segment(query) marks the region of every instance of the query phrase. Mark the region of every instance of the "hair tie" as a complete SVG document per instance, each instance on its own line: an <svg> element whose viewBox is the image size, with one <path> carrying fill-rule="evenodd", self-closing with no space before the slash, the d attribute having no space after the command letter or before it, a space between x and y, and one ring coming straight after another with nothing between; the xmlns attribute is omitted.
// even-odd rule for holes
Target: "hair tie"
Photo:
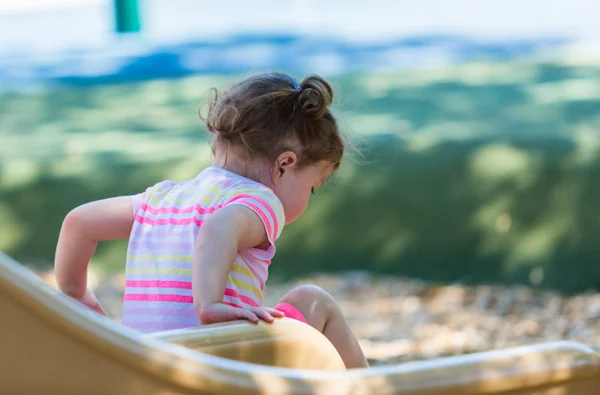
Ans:
<svg viewBox="0 0 600 395"><path fill-rule="evenodd" d="M299 93L303 92L302 91L302 89L299 85L297 86L296 86L295 90Z"/></svg>

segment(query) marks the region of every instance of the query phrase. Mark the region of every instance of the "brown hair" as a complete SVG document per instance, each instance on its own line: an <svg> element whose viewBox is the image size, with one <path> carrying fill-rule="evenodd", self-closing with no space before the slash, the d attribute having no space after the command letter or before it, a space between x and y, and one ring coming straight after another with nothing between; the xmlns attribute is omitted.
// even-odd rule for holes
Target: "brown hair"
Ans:
<svg viewBox="0 0 600 395"><path fill-rule="evenodd" d="M323 160L329 161L337 168L341 162L344 151L344 144L336 121L329 108L333 100L333 91L331 85L322 78L316 75L309 76L299 83L292 77L281 73L267 73L251 77L236 84L222 95L214 88L208 102L208 112L206 118L199 116L205 121L208 132L213 135L216 142L237 148L243 147L247 152L249 157L261 156L273 161L283 152L290 150L297 154L299 167L311 165Z"/></svg>

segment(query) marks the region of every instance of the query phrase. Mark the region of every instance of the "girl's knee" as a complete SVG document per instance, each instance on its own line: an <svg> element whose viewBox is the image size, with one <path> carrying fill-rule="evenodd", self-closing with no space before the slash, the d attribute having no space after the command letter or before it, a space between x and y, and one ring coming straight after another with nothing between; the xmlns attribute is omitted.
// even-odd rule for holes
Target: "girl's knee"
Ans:
<svg viewBox="0 0 600 395"><path fill-rule="evenodd" d="M292 304L302 311L308 309L315 310L313 309L325 310L328 312L332 312L338 310L339 306L333 297L321 287L314 285L301 285L288 292L281 301Z"/></svg>
<svg viewBox="0 0 600 395"><path fill-rule="evenodd" d="M329 293L322 288L318 286L314 285L302 285L292 289L286 294L284 298L294 300L304 300L309 299L316 300L314 299L322 300L333 299Z"/></svg>

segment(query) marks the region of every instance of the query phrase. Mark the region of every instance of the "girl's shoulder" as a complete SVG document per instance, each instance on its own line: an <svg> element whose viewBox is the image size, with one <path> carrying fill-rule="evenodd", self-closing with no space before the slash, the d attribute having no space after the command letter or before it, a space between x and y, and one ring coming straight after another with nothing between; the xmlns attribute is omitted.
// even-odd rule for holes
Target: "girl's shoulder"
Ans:
<svg viewBox="0 0 600 395"><path fill-rule="evenodd" d="M216 167L209 167L201 172L198 177L201 182L218 188L222 191L223 198L232 197L232 195L241 194L256 194L271 198L278 199L272 190L265 185L225 169Z"/></svg>
<svg viewBox="0 0 600 395"><path fill-rule="evenodd" d="M223 179L227 180L226 187L222 192L218 206L222 207L234 204L245 206L255 212L264 223L268 238L271 244L274 245L275 240L279 238L285 224L285 210L280 200L271 188L265 185L228 171L224 169L216 168L214 171L221 174Z"/></svg>
<svg viewBox="0 0 600 395"><path fill-rule="evenodd" d="M224 169L216 167L207 167L192 179L179 182L168 180L161 181L150 187L142 194L144 198L157 204L177 202L179 204L193 203L208 207L215 206L224 206L240 199L256 201L283 216L283 207L281 201L270 188L260 183Z"/></svg>

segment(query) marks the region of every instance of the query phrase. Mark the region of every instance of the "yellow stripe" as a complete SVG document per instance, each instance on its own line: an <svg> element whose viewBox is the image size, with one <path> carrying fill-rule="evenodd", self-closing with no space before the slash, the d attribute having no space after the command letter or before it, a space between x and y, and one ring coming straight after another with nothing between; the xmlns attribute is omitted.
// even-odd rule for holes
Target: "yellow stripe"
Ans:
<svg viewBox="0 0 600 395"><path fill-rule="evenodd" d="M222 189L211 185L205 185L201 188L207 189L212 193L215 195L217 195L221 193L222 191Z"/></svg>
<svg viewBox="0 0 600 395"><path fill-rule="evenodd" d="M191 277L192 273L192 269L174 268L156 268L152 267L148 268L133 268L129 267L125 269L127 274L160 274L185 275Z"/></svg>
<svg viewBox="0 0 600 395"><path fill-rule="evenodd" d="M262 301L263 299L262 292L257 288L246 282L233 277L229 276L229 281L233 284L238 288L243 289L253 294L257 297Z"/></svg>
<svg viewBox="0 0 600 395"><path fill-rule="evenodd" d="M191 204L195 203L199 200L206 204L209 204L223 191L215 186L205 185L199 187L189 188L184 189L173 195L167 195L169 191L167 191L159 187L156 187L149 192L148 197L149 201L155 204L162 203L160 202L167 203L186 204L186 201L191 201L194 203L187 203ZM192 194L181 197L181 193L189 191L191 189Z"/></svg>
<svg viewBox="0 0 600 395"><path fill-rule="evenodd" d="M163 180L163 182L156 184L153 186L147 189L147 192L156 193L161 193L165 192L165 189L161 188L164 186L165 182Z"/></svg>
<svg viewBox="0 0 600 395"><path fill-rule="evenodd" d="M134 262L146 261L163 262L170 262L174 261L183 262L192 262L193 257L188 255L174 255L176 254L158 256L150 254L138 255L127 254L127 260ZM248 268L235 263L234 263L232 267L232 271L245 275L251 278L255 278L254 274Z"/></svg>
<svg viewBox="0 0 600 395"><path fill-rule="evenodd" d="M171 262L175 261L180 262L192 262L192 256L188 255L176 255L178 254L160 255L147 254L137 255L127 254L126 259L132 262L148 261L161 262Z"/></svg>
<svg viewBox="0 0 600 395"><path fill-rule="evenodd" d="M236 195L246 194L257 195L265 200L272 206L274 206L274 194L266 189L252 188L239 187L233 189L230 194L233 198Z"/></svg>
<svg viewBox="0 0 600 395"><path fill-rule="evenodd" d="M236 273L245 275L251 278L255 278L254 274L246 267L234 263L233 267L232 268L232 272L236 272Z"/></svg>

